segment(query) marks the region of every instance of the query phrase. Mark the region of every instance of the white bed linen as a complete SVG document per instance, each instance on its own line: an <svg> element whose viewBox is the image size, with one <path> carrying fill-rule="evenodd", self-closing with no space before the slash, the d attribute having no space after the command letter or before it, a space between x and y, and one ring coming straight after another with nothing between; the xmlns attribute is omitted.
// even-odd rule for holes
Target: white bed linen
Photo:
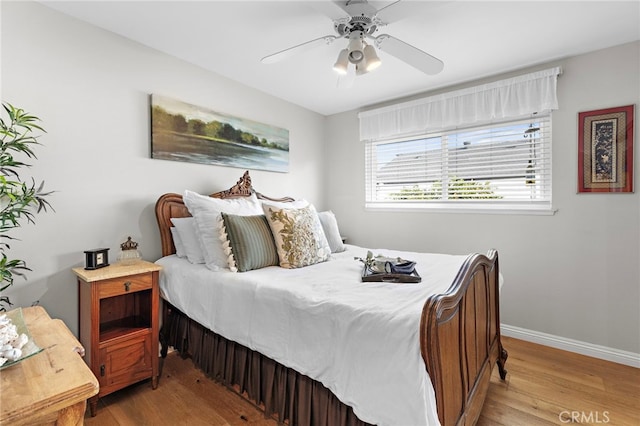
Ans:
<svg viewBox="0 0 640 426"><path fill-rule="evenodd" d="M420 317L425 300L432 294L446 292L467 256L413 253L376 249L371 252L417 261L417 270L423 279L420 284L362 283L360 277L362 266L353 256L365 257L367 249L348 244L345 252L333 254L330 261L298 269L286 269L275 266L247 272L211 271L203 265L195 265L174 255L156 261L164 268L159 278L162 297L194 320L226 338L242 344L324 384L363 421L380 425L439 425L433 388L422 359L419 344Z"/></svg>

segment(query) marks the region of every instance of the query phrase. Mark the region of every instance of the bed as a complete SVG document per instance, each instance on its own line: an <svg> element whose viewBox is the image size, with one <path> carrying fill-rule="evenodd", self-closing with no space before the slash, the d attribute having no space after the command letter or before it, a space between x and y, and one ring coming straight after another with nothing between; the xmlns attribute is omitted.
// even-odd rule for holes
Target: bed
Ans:
<svg viewBox="0 0 640 426"><path fill-rule="evenodd" d="M498 253L493 249L485 255L456 256L388 251L390 255L415 258L423 282L419 284L362 283L359 274L363 266L353 259L366 253L367 249L347 244L345 252L332 254L330 260L302 268L286 269L275 266L239 273L224 271L213 272L202 265L192 265L177 256L172 231L172 219L191 217L181 194L168 193L161 196L156 203L156 214L160 231L163 257L157 261L164 266L161 283L164 310L161 337L163 357L169 345L191 357L194 363L209 376L239 393L281 423L293 425L435 424L450 425L474 425L480 415L493 367L497 364L502 380L506 377L505 363L508 356L500 341ZM265 202L294 203L292 198L270 198L255 191L247 171L232 188L209 195L216 199L233 200L254 197ZM320 363L324 358L332 358L326 365Z"/></svg>

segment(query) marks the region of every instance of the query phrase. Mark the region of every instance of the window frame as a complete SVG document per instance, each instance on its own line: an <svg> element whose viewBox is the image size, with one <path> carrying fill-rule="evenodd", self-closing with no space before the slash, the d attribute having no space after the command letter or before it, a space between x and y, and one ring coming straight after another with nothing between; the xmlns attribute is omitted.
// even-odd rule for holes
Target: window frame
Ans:
<svg viewBox="0 0 640 426"><path fill-rule="evenodd" d="M469 213L554 215L557 210L553 208L552 149L552 115L550 110L538 115L534 119L522 117L443 130L402 137L364 141L365 181L365 209L377 211L426 211L446 213ZM372 171L373 164L380 166L377 160L373 161L371 151L374 146L380 145L441 138L440 144L443 151L450 152L450 148L447 147L448 139L453 135L476 130L507 128L511 125L521 125L534 120L544 123L545 129L544 140L539 144L547 150L543 171L548 182L542 184L549 193L544 199L528 201L518 200L510 200L492 201L484 199L448 200L418 200L414 201L400 200L379 201L372 199L375 192L373 179L375 175ZM443 175L449 165L447 155L443 155L440 176L443 188L450 176Z"/></svg>

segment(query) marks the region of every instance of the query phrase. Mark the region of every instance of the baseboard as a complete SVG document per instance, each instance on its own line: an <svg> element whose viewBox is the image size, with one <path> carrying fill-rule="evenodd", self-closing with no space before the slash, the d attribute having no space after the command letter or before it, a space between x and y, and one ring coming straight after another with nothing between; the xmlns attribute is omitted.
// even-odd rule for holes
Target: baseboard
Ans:
<svg viewBox="0 0 640 426"><path fill-rule="evenodd" d="M562 337L508 325L501 323L501 331L502 335L552 347L559 349L613 362L638 368L640 368L640 354L616 349Z"/></svg>

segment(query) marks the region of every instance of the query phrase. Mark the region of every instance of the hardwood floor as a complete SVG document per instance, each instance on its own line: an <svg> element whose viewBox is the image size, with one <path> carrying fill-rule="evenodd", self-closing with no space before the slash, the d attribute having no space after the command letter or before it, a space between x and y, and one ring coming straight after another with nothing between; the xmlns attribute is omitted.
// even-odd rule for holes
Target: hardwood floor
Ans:
<svg viewBox="0 0 640 426"><path fill-rule="evenodd" d="M241 397L221 385L215 383L194 367L190 359L182 359L176 351L168 354L162 367L162 375L156 390L152 389L150 380L140 382L100 399L96 417L90 417L89 408L85 414L85 426L102 426L183 425L196 426L205 425L212 426L233 425L277 426L277 422L265 418L261 411Z"/></svg>
<svg viewBox="0 0 640 426"><path fill-rule="evenodd" d="M478 426L513 425L531 426L540 425L584 424L596 425L603 424L627 426L640 426L640 369L601 360L519 340L503 337L503 344L510 354L506 364L508 374L505 382L500 381L499 376L494 372Z"/></svg>
<svg viewBox="0 0 640 426"><path fill-rule="evenodd" d="M504 346L509 352L507 381L501 382L495 367L483 410L477 426L524 426L578 424L626 426L640 426L640 369L634 368L505 337ZM214 383L193 367L191 360L183 360L175 352L166 358L158 388L152 391L149 380L111 394L99 401L97 417L85 416L85 424L89 426L118 425L276 425L275 421L265 419L262 413L251 404L222 386Z"/></svg>

